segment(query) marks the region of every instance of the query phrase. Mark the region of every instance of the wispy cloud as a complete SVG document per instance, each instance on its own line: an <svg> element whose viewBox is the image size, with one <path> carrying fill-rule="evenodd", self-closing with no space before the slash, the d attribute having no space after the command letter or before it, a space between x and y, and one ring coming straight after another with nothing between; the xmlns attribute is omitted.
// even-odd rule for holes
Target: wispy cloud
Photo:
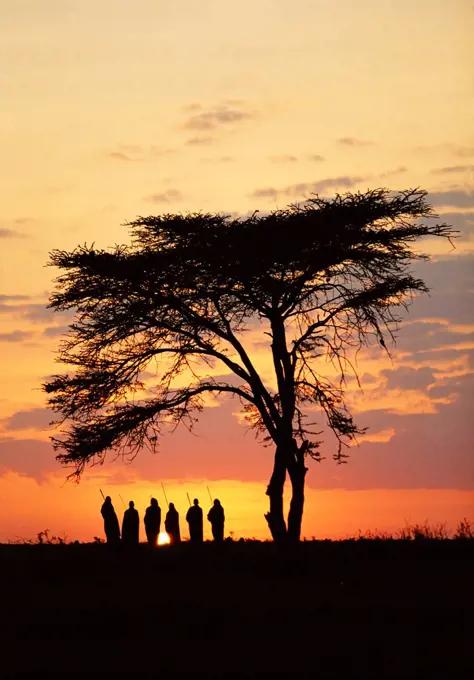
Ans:
<svg viewBox="0 0 474 680"><path fill-rule="evenodd" d="M429 200L433 206L437 207L442 206L449 206L463 208L470 208L474 209L474 191L450 190L439 192L430 192L429 196Z"/></svg>
<svg viewBox="0 0 474 680"><path fill-rule="evenodd" d="M57 467L55 456L50 443L45 442L38 439L17 439L10 437L0 437L0 474L7 470L13 470L17 472L21 475L26 475L35 479L40 483L46 481L48 472L54 471Z"/></svg>
<svg viewBox="0 0 474 680"><path fill-rule="evenodd" d="M387 370L383 370L381 373L387 380L386 389L423 390L431 385L436 382L432 368L428 367L415 368L407 366L401 366L400 368Z"/></svg>
<svg viewBox="0 0 474 680"><path fill-rule="evenodd" d="M454 166L450 166L434 169L433 168L432 173L437 174L453 174L467 172L474 172L474 165L458 165Z"/></svg>
<svg viewBox="0 0 474 680"><path fill-rule="evenodd" d="M0 228L0 239L6 239L25 238L28 236L22 232L15 230L7 228Z"/></svg>
<svg viewBox="0 0 474 680"><path fill-rule="evenodd" d="M456 229L460 231L460 239L474 235L474 212L457 212L442 210L440 214L443 220L454 227Z"/></svg>
<svg viewBox="0 0 474 680"><path fill-rule="evenodd" d="M198 109L193 104L193 108L190 112L191 114L182 126L186 129L200 131L209 131L237 124L255 117L255 114L245 109L245 102L232 101L228 101L207 110Z"/></svg>
<svg viewBox="0 0 474 680"><path fill-rule="evenodd" d="M108 157L114 160L118 160L128 162L136 160L142 160L140 159L134 159L130 156L129 156L122 152L109 152Z"/></svg>
<svg viewBox="0 0 474 680"><path fill-rule="evenodd" d="M435 153L437 154L441 151L445 153L448 153L461 158L468 158L474 156L474 147L459 146L451 143L438 143L440 144L424 145L415 146L413 150L418 153L429 153L427 154Z"/></svg>
<svg viewBox="0 0 474 680"><path fill-rule="evenodd" d="M380 178L385 178L393 176L399 174L404 173L408 170L406 166L398 166L400 167L390 170L389 170L379 175Z"/></svg>
<svg viewBox="0 0 474 680"><path fill-rule="evenodd" d="M3 430L7 432L29 429L42 429L48 427L53 419L53 415L49 409L39 407L16 412L7 418L5 418L0 421Z"/></svg>
<svg viewBox="0 0 474 680"><path fill-rule="evenodd" d="M5 333L0 333L0 342L17 343L23 342L25 340L29 339L32 335L32 333L19 330L14 331Z"/></svg>
<svg viewBox="0 0 474 680"><path fill-rule="evenodd" d="M312 162L321 162L325 161L325 158L321 155L317 154L313 154L308 156L308 160Z"/></svg>
<svg viewBox="0 0 474 680"><path fill-rule="evenodd" d="M251 195L252 197L257 198L269 198L276 199L280 196L281 192L280 190L270 187L259 189L255 190Z"/></svg>
<svg viewBox="0 0 474 680"><path fill-rule="evenodd" d="M144 200L154 203L171 203L176 202L182 200L183 197L180 191L176 189L170 189L163 192L150 195L144 198Z"/></svg>
<svg viewBox="0 0 474 680"><path fill-rule="evenodd" d="M19 225L29 224L35 222L35 218L27 217L21 217L19 218L15 218L14 220L14 224Z"/></svg>
<svg viewBox="0 0 474 680"><path fill-rule="evenodd" d="M299 183L280 189L269 187L258 189L250 195L254 198L267 198L276 199L280 197L293 198L306 197L312 194L324 193L331 189L348 189L353 187L365 179L364 177L341 176L334 178L329 178L309 183Z"/></svg>
<svg viewBox="0 0 474 680"><path fill-rule="evenodd" d="M361 147L370 146L375 144L375 142L368 140L362 140L352 137L343 137L336 140L336 143L339 145L349 147Z"/></svg>
<svg viewBox="0 0 474 680"><path fill-rule="evenodd" d="M58 318L57 313L53 310L48 308L45 304L37 303L33 303L22 306L20 309L26 319L35 322L47 321L53 318ZM71 310L65 313L68 317L72 317L73 313ZM64 312L61 317L64 319Z"/></svg>
<svg viewBox="0 0 474 680"><path fill-rule="evenodd" d="M213 144L216 140L215 138L211 137L194 137L187 140L186 143L187 146L208 146Z"/></svg>
<svg viewBox="0 0 474 680"><path fill-rule="evenodd" d="M220 156L222 157L204 158L201 160L204 162L211 163L215 163L217 164L233 162L234 160L235 159L230 156Z"/></svg>
<svg viewBox="0 0 474 680"><path fill-rule="evenodd" d="M44 329L43 334L46 337L52 338L61 337L69 331L69 326L50 326Z"/></svg>
<svg viewBox="0 0 474 680"><path fill-rule="evenodd" d="M195 102L196 103L191 103L183 106L182 105L181 110L186 113L194 113L203 109L203 107L201 103Z"/></svg>
<svg viewBox="0 0 474 680"><path fill-rule="evenodd" d="M451 324L472 324L473 319L474 263L474 254L464 254L456 257L452 256L427 263L420 262L414 270L415 276L420 276L435 294L419 296L415 299L411 313L419 318L447 321ZM427 324L417 326L412 324L403 328L397 343L397 348L403 352L410 348L406 344L414 334L417 343L415 350L441 348L461 342L460 336L453 338L445 334L446 329L433 327L429 328Z"/></svg>
<svg viewBox="0 0 474 680"><path fill-rule="evenodd" d="M74 311L70 310L63 312L56 312L46 306L46 304L39 303L15 304L21 301L23 296L13 296L0 296L0 314L10 315L13 317L19 317L27 319L35 323L48 322L53 324L55 319L64 322L74 318ZM24 296L26 300L31 298Z"/></svg>
<svg viewBox="0 0 474 680"><path fill-rule="evenodd" d="M298 157L288 154L282 154L284 155L279 155L270 157L270 161L273 163L293 163L298 161Z"/></svg>
<svg viewBox="0 0 474 680"><path fill-rule="evenodd" d="M132 144L119 144L115 150L105 152L108 158L115 161L128 163L131 162L136 162L151 161L163 156L164 156L174 153L174 149L154 145L144 146Z"/></svg>
<svg viewBox="0 0 474 680"><path fill-rule="evenodd" d="M470 157L474 156L474 147L458 147L455 152L457 156L462 157Z"/></svg>
<svg viewBox="0 0 474 680"><path fill-rule="evenodd" d="M23 301L30 300L31 298L30 296L22 295L14 295L16 294L10 295L0 294L0 303L5 303Z"/></svg>

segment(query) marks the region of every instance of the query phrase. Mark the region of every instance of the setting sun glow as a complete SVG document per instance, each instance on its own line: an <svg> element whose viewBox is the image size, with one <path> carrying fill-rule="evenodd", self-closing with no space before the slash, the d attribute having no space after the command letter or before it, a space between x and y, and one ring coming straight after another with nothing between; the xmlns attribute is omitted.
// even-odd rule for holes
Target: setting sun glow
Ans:
<svg viewBox="0 0 474 680"><path fill-rule="evenodd" d="M166 545L170 543L170 539L168 534L165 532L160 532L159 536L158 537L158 545Z"/></svg>

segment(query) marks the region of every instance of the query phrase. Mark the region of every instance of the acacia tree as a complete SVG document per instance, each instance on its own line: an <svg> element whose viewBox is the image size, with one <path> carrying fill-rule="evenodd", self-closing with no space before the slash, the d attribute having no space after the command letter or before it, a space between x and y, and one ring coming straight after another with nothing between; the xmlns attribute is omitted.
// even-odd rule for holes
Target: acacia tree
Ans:
<svg viewBox="0 0 474 680"><path fill-rule="evenodd" d="M52 251L50 264L62 270L48 306L58 311L73 310L76 317L60 346L58 360L75 368L73 374L53 376L44 386L50 407L63 416L64 434L53 439L60 463L73 466L72 476L79 479L87 464L102 462L108 450L134 456L145 444L155 448L167 421L192 427L208 393L230 393L240 398L247 420L257 433L275 446L274 464L267 490L271 507L266 517L274 540L300 539L307 457L320 460L320 432L314 432L307 416L318 409L338 442L336 461L345 463L345 446L360 432L344 402L344 376L351 368L349 353L375 339L384 349L396 330L399 310L407 306L415 293L427 291L425 284L410 272L411 262L427 256L414 253L411 245L425 235L450 238L454 233L448 225L428 223L433 214L422 190L408 190L394 195L384 188L361 193L339 195L330 200L317 197L267 215L236 219L220 214L196 214L141 217L131 223L132 245L115 247L111 252L84 245L71 252ZM252 327L268 334L274 370L274 381L264 381L246 344L245 331ZM154 360L157 364L157 383L144 394L143 374ZM338 381L320 374L321 356L332 361L338 367ZM293 491L286 523L283 508L283 490L287 474ZM229 380L216 379L208 367L220 364Z"/></svg>

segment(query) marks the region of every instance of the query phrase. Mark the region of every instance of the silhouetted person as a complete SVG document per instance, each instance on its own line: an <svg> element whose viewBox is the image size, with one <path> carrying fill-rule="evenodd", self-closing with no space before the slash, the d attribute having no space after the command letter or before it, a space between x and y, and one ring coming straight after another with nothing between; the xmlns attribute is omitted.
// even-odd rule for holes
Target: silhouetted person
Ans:
<svg viewBox="0 0 474 680"><path fill-rule="evenodd" d="M107 543L112 544L118 544L120 541L120 529L118 519L111 501L111 497L107 496L101 508L101 513L104 520L104 530L106 535Z"/></svg>
<svg viewBox="0 0 474 680"><path fill-rule="evenodd" d="M175 508L174 503L169 503L169 509L166 515L165 522L165 529L170 539L170 543L172 544L181 543L180 533L179 518L179 514Z"/></svg>
<svg viewBox="0 0 474 680"><path fill-rule="evenodd" d="M158 537L160 531L161 517L161 508L159 507L157 499L151 497L150 505L146 510L144 518L144 522L146 534L149 545L156 546Z"/></svg>
<svg viewBox="0 0 474 680"><path fill-rule="evenodd" d="M190 541L197 544L203 542L203 513L201 507L200 509L198 498L193 500L194 505L188 509L186 516L189 526Z"/></svg>
<svg viewBox="0 0 474 680"><path fill-rule="evenodd" d="M208 513L207 518L211 524L214 541L219 542L223 541L224 537L224 523L225 519L224 510L219 500L215 499L213 503L213 506Z"/></svg>
<svg viewBox="0 0 474 680"><path fill-rule="evenodd" d="M139 516L137 511L134 506L134 501L129 501L129 508L124 513L122 528L122 542L127 545L130 546L138 545L139 541Z"/></svg>

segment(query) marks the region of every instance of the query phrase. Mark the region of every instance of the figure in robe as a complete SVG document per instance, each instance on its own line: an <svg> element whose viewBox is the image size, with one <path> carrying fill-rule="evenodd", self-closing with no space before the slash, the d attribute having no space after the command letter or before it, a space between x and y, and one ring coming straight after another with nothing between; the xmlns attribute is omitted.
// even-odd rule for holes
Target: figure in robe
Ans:
<svg viewBox="0 0 474 680"><path fill-rule="evenodd" d="M161 524L161 508L159 507L157 499L151 497L150 505L146 510L144 518L144 523L148 544L151 546L156 546Z"/></svg>
<svg viewBox="0 0 474 680"><path fill-rule="evenodd" d="M129 501L129 507L124 514L122 526L122 540L123 544L130 546L138 545L139 541L139 515L134 506L134 501Z"/></svg>
<svg viewBox="0 0 474 680"><path fill-rule="evenodd" d="M168 535L170 540L170 544L175 544L181 542L180 533L179 518L179 514L175 508L174 503L169 503L169 509L166 515L165 522L165 530Z"/></svg>
<svg viewBox="0 0 474 680"><path fill-rule="evenodd" d="M186 515L186 519L189 525L190 542L194 544L198 544L203 542L203 513L199 503L198 499L194 499L193 506L189 508Z"/></svg>
<svg viewBox="0 0 474 680"><path fill-rule="evenodd" d="M213 505L208 514L207 518L211 524L212 530L212 534L215 542L222 542L224 539L224 525L225 519L224 510L219 500L215 498Z"/></svg>
<svg viewBox="0 0 474 680"><path fill-rule="evenodd" d="M118 519L111 501L111 497L107 495L101 508L101 513L104 520L104 528L106 539L108 544L118 544L120 541L120 529Z"/></svg>

